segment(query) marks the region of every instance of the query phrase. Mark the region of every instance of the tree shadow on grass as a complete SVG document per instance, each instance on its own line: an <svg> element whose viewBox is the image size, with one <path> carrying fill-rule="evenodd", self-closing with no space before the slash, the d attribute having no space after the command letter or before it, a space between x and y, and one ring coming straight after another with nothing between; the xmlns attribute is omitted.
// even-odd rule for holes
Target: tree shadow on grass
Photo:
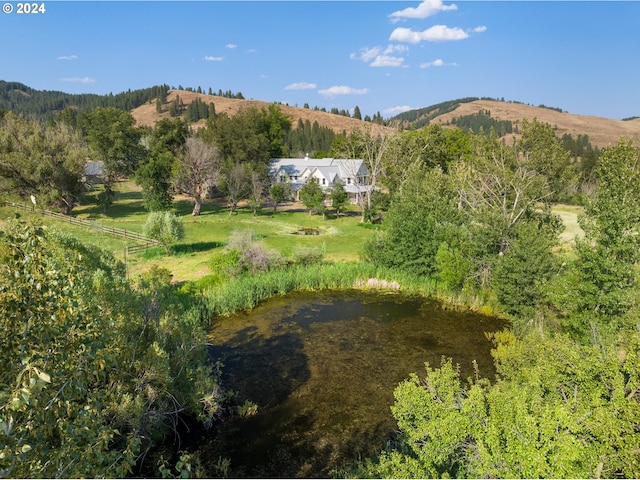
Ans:
<svg viewBox="0 0 640 480"><path fill-rule="evenodd" d="M205 201L202 206L200 215L201 217L205 216L218 214L228 210L226 206L220 202ZM191 216L194 206L193 200L175 200L172 208L178 216ZM196 219L199 217L194 217L192 218Z"/></svg>
<svg viewBox="0 0 640 480"><path fill-rule="evenodd" d="M224 242L212 241L207 242L198 242L186 244L173 245L170 250L171 250L172 255L182 255L212 250L218 248L222 247L226 244Z"/></svg>

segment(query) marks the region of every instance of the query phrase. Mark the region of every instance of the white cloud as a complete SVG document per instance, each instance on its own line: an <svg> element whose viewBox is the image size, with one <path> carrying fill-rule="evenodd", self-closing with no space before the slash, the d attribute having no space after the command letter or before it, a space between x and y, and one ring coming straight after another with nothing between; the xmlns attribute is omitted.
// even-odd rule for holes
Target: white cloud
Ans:
<svg viewBox="0 0 640 480"><path fill-rule="evenodd" d="M422 41L435 42L463 40L470 36L463 30L456 27L450 28L444 25L434 25L428 29L420 32L403 27L397 28L391 33L389 40L408 43L417 44Z"/></svg>
<svg viewBox="0 0 640 480"><path fill-rule="evenodd" d="M206 61L217 61L215 62L223 61L223 57L207 56L205 56L204 59Z"/></svg>
<svg viewBox="0 0 640 480"><path fill-rule="evenodd" d="M415 108L405 105L401 105L403 106L397 106L393 107L383 110L382 114L383 113L387 115L394 116L401 113L412 110Z"/></svg>
<svg viewBox="0 0 640 480"><path fill-rule="evenodd" d="M293 83L285 87L285 90L305 90L314 89L318 86L314 83L304 82L299 82L297 83Z"/></svg>
<svg viewBox="0 0 640 480"><path fill-rule="evenodd" d="M487 30L487 27L485 26L479 26L471 30L475 33L481 33Z"/></svg>
<svg viewBox="0 0 640 480"><path fill-rule="evenodd" d="M404 59L403 57L396 57L385 55L378 55L375 59L369 66L376 67L399 67L403 65Z"/></svg>
<svg viewBox="0 0 640 480"><path fill-rule="evenodd" d="M65 56L61 56L57 57L57 60L74 60L78 59L78 56L76 55L69 55Z"/></svg>
<svg viewBox="0 0 640 480"><path fill-rule="evenodd" d="M365 62L371 61L377 57L381 52L381 47L376 47L368 48L370 47L365 47L360 49L358 53L352 53L350 56L351 59L357 60L361 60Z"/></svg>
<svg viewBox="0 0 640 480"><path fill-rule="evenodd" d="M358 53L352 53L349 58L356 60L360 60L364 62L371 62L369 66L376 67L399 67L405 62L403 57L396 56L396 54L408 51L408 47L404 45L389 45L384 49L379 46L373 47L371 48L367 47L360 49Z"/></svg>
<svg viewBox="0 0 640 480"><path fill-rule="evenodd" d="M441 67L450 66L457 66L457 63L454 62L450 63L446 63L441 59L436 59L436 60L430 62L422 63L420 66L420 68Z"/></svg>
<svg viewBox="0 0 640 480"><path fill-rule="evenodd" d="M81 83L94 83L96 79L89 77L73 77L69 78L63 78L60 80L64 82Z"/></svg>
<svg viewBox="0 0 640 480"><path fill-rule="evenodd" d="M368 93L368 88L358 89L347 86L332 86L330 88L318 91L320 94L326 97L333 97L339 95L360 95Z"/></svg>
<svg viewBox="0 0 640 480"><path fill-rule="evenodd" d="M421 64L421 68L435 67L439 67L444 65L444 63L442 59L437 59L433 61Z"/></svg>
<svg viewBox="0 0 640 480"><path fill-rule="evenodd" d="M237 45L236 44L232 44L230 43L224 46L229 49L233 49L237 48Z"/></svg>
<svg viewBox="0 0 640 480"><path fill-rule="evenodd" d="M447 5L443 5L442 0L425 0L417 7L411 7L398 11L394 12L389 15L393 23L406 19L423 19L442 11L456 10L457 8L456 4Z"/></svg>

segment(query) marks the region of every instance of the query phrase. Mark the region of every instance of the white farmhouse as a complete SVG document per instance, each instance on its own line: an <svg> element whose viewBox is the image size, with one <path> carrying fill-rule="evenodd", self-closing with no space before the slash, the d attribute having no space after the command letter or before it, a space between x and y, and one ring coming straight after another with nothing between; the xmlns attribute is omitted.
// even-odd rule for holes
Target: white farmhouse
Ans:
<svg viewBox="0 0 640 480"><path fill-rule="evenodd" d="M325 192L329 193L335 183L341 183L348 194L351 203L358 203L359 199L367 190L372 188L369 184L369 172L363 160L353 159L340 159L332 158L312 159L307 155L303 158L277 158L271 159L271 175L273 183L289 183L295 199L299 200L299 189L311 179L320 185Z"/></svg>

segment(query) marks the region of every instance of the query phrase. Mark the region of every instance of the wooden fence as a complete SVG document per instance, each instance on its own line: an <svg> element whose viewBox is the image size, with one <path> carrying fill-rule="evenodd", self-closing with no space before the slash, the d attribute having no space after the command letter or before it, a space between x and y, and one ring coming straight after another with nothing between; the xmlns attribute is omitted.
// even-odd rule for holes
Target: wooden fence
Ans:
<svg viewBox="0 0 640 480"><path fill-rule="evenodd" d="M6 201L3 201L5 206L22 209L54 218L60 221L84 227L118 237L138 242L138 245L126 246L126 253L132 253L140 251L150 247L158 246L161 244L157 240L151 239L139 233L111 226L106 226L93 221L78 218L34 207L29 205Z"/></svg>

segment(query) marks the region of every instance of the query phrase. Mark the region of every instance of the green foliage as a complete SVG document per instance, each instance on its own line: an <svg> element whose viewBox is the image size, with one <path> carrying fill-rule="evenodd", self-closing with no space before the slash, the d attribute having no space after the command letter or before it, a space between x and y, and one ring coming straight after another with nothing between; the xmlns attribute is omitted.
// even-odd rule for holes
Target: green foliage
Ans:
<svg viewBox="0 0 640 480"><path fill-rule="evenodd" d="M322 248L318 247L307 247L301 246L295 248L292 254L292 261L294 264L307 265L311 265L320 263L323 261L325 253Z"/></svg>
<svg viewBox="0 0 640 480"><path fill-rule="evenodd" d="M465 255L461 249L443 242L439 246L435 256L435 262L437 273L437 278L448 288L454 290L458 290L462 289L465 283L471 274L473 266L471 260Z"/></svg>
<svg viewBox="0 0 640 480"><path fill-rule="evenodd" d="M325 206L324 202L325 198L325 194L320 185L312 178L299 190L299 197L301 201L309 211L309 215L315 211L324 215L325 210Z"/></svg>
<svg viewBox="0 0 640 480"><path fill-rule="evenodd" d="M413 128L418 129L428 124L434 118L438 116L454 110L462 103L469 103L480 99L477 97L466 97L460 99L444 102L427 107L411 110L397 115L392 119L412 126Z"/></svg>
<svg viewBox="0 0 640 480"><path fill-rule="evenodd" d="M273 203L274 209L276 213L278 204L284 202L289 196L289 183L274 183L269 189L269 196Z"/></svg>
<svg viewBox="0 0 640 480"><path fill-rule="evenodd" d="M139 455L175 423L177 412L190 413L203 422L211 422L220 407L222 395L211 370L206 367L205 335L199 311L174 294L166 271L159 269L138 280L135 289L125 281L124 268L109 255L64 236L48 235L41 229L12 221L0 234L0 310L2 345L0 356L0 470L4 476L28 478L41 477L122 477L129 474Z"/></svg>
<svg viewBox="0 0 640 480"><path fill-rule="evenodd" d="M455 195L448 178L439 168L428 170L421 165L415 163L400 190L397 192L389 210L385 216L384 227L382 231L365 244L364 250L365 258L379 265L390 267L400 267L421 275L433 275L436 271L436 254L441 244L449 240L460 221L460 214L457 208Z"/></svg>
<svg viewBox="0 0 640 480"><path fill-rule="evenodd" d="M189 123L194 123L202 119L207 119L211 116L215 115L215 108L213 102L206 103L201 99L196 97L186 108L184 112L184 120Z"/></svg>
<svg viewBox="0 0 640 480"><path fill-rule="evenodd" d="M452 120L452 124L465 131L470 131L476 134L480 134L492 130L494 130L498 136L502 137L513 132L513 123L509 120L498 120L491 118L491 114L490 110L481 110L478 112L473 114L457 117Z"/></svg>
<svg viewBox="0 0 640 480"><path fill-rule="evenodd" d="M204 300L210 317L230 314L240 310L253 308L266 299L276 295L282 295L297 290L314 290L357 287L365 285L370 278L385 280L389 282L398 281L402 286L403 290L409 293L420 293L424 295L432 295L436 292L433 284L404 271L382 268L369 263L321 263L313 265L300 264L284 269L272 269L255 275L242 275L228 282L214 285L203 292Z"/></svg>
<svg viewBox="0 0 640 480"><path fill-rule="evenodd" d="M53 118L55 113L63 110L84 112L92 110L98 107L111 107L123 110L131 110L158 97L166 96L169 85L159 85L144 89L131 90L113 95L79 94L71 94L55 91L43 91L34 89L17 82L0 81L0 109L6 109L29 118L36 118L40 120L49 120Z"/></svg>
<svg viewBox="0 0 640 480"><path fill-rule="evenodd" d="M390 147L389 152L385 159L384 184L392 191L396 191L405 180L414 162L430 168L439 166L444 172L448 171L450 165L454 164L471 153L471 143L468 135L458 128L445 129L438 125L430 125L418 130L403 131L395 137Z"/></svg>
<svg viewBox="0 0 640 480"><path fill-rule="evenodd" d="M566 338L525 337L524 343L509 335L500 335L503 339L497 351L499 378L494 384L476 378L463 383L450 360L444 360L438 370L427 366L426 377L420 378L414 374L396 388L393 412L401 432L397 447L383 452L377 460L365 462L357 472L357 476L404 478L460 477L503 478L540 478L637 477L640 470L640 453L636 450L640 436L636 420L640 410L639 384L638 339L637 331L621 353L616 351L603 352L596 348L576 346Z"/></svg>
<svg viewBox="0 0 640 480"><path fill-rule="evenodd" d="M343 186L340 182L335 182L330 192L329 196L331 201L332 207L336 212L337 215L339 215L344 206L348 204L348 195Z"/></svg>
<svg viewBox="0 0 640 480"><path fill-rule="evenodd" d="M526 164L528 167L546 180L550 200L567 200L570 186L576 182L576 173L570 159L570 153L556 136L556 130L554 126L539 121L535 119L531 122L524 118L521 127L521 138L517 141L515 146L520 158L520 162Z"/></svg>
<svg viewBox="0 0 640 480"><path fill-rule="evenodd" d="M561 226L560 220L556 217L536 215L517 228L515 236L505 254L499 260L493 272L491 283L498 300L503 307L505 312L521 319L532 320L539 309L545 298L546 287L554 274L559 272L560 262L559 258L555 256L553 250L558 245L558 236Z"/></svg>
<svg viewBox="0 0 640 480"><path fill-rule="evenodd" d="M69 214L79 203L84 191L82 180L83 171L88 151L78 133L66 124L54 123L45 126L33 121L26 121L10 112L0 118L0 193L17 195L24 199L34 195L38 204L44 207L55 207L60 209L63 214Z"/></svg>
<svg viewBox="0 0 640 480"><path fill-rule="evenodd" d="M86 133L86 138L89 145L98 160L102 161L105 172L104 177L104 187L103 198L101 202L104 214L114 198L113 185L119 176L133 174L146 155L146 151L140 142L142 131L135 126L135 120L130 113L116 108L98 108L84 115L80 121L82 128Z"/></svg>
<svg viewBox="0 0 640 480"><path fill-rule="evenodd" d="M182 219L171 212L167 211L161 212L151 212L143 226L143 231L144 235L151 239L158 240L165 248L167 255L170 255L170 245L175 242L184 238L184 225Z"/></svg>
<svg viewBox="0 0 640 480"><path fill-rule="evenodd" d="M583 338L590 338L599 334L616 332L627 319L625 315L635 303L637 280L636 266L640 257L640 152L629 142L621 141L618 145L603 150L600 164L595 171L597 180L596 196L587 203L584 216L578 219L585 233L584 238L576 240L576 253L578 258L573 267L571 281L566 283L566 295L575 299L564 308L567 315L563 319L564 326Z"/></svg>
<svg viewBox="0 0 640 480"><path fill-rule="evenodd" d="M172 186L172 178L175 167L175 159L173 155L168 152L150 155L147 161L142 164L137 170L135 176L137 184L142 186L143 192L143 199L145 207L149 212L163 211L168 210L171 206L173 202L173 196L171 192Z"/></svg>

